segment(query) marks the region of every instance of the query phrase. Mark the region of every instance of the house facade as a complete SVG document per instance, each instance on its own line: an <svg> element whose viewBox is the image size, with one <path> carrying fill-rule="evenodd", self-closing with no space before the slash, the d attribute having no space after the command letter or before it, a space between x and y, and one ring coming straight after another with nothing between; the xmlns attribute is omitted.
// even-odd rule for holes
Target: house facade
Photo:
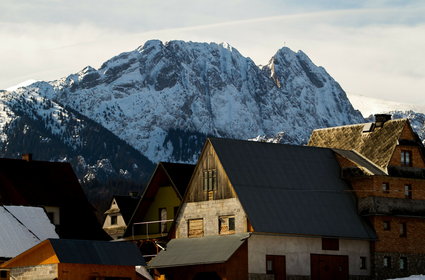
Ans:
<svg viewBox="0 0 425 280"><path fill-rule="evenodd" d="M355 155L340 151L339 161L342 168L344 177L350 184L358 199L358 210L360 214L367 218L373 227L377 237L371 248L373 271L373 276L377 279L395 278L416 274L425 274L425 245L423 241L425 237L425 174L424 147L407 119L391 120L391 115L377 115L374 123L361 124L316 130L312 134L308 145L340 149L347 151L352 151Z"/></svg>
<svg viewBox="0 0 425 280"><path fill-rule="evenodd" d="M177 279L369 279L371 274L370 241L375 239L375 234L363 218L358 215L354 196L344 181L339 178L340 169L335 152L329 149L285 145L223 139L208 139L197 164L182 203L175 225L175 238L168 243L165 251L161 251L148 265L155 270L156 278Z"/></svg>
<svg viewBox="0 0 425 280"><path fill-rule="evenodd" d="M130 193L128 196L116 195L112 198L109 209L105 213L105 219L102 227L108 234L111 238L116 239L122 238L127 227L140 199L137 193Z"/></svg>
<svg viewBox="0 0 425 280"><path fill-rule="evenodd" d="M123 237L126 240L136 240L144 253L146 258L148 259L156 255L159 249L158 244L165 244L170 239L169 234L173 225L175 217L181 204L187 186L195 165L163 162L159 162L148 184L139 200L137 205L128 222Z"/></svg>

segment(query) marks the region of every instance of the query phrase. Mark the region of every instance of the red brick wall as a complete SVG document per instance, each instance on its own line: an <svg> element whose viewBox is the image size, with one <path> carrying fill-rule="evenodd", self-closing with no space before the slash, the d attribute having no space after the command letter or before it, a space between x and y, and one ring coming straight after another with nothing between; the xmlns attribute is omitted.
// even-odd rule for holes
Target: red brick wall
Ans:
<svg viewBox="0 0 425 280"><path fill-rule="evenodd" d="M376 232L378 239L374 244L374 248L375 252L387 252L410 253L421 254L425 253L425 219L417 218L382 216L372 216L370 220ZM400 223L406 223L406 237L400 237ZM384 230L383 225L384 221L390 221L390 230Z"/></svg>
<svg viewBox="0 0 425 280"><path fill-rule="evenodd" d="M412 199L416 199L425 200L425 180L408 178L404 178L384 176L369 176L371 177L353 178L351 181L351 185L357 196L360 198L371 196L376 196L394 198L405 198L404 186L407 184L411 185L412 189ZM389 183L389 192L385 193L383 190L382 185L384 182Z"/></svg>

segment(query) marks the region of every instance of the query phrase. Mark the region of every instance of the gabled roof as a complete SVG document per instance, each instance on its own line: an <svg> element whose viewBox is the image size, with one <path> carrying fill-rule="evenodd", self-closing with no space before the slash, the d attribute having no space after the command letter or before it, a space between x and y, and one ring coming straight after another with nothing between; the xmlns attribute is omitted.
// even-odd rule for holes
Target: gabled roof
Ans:
<svg viewBox="0 0 425 280"><path fill-rule="evenodd" d="M340 168L333 151L329 149L313 147L276 144L214 138L209 139L253 227L255 232L308 235L368 239L374 239L375 235L373 231L357 213L355 196L347 185L340 177Z"/></svg>
<svg viewBox="0 0 425 280"><path fill-rule="evenodd" d="M196 165L176 163L159 162L148 183L131 218L125 233L124 236L127 236L131 235L131 226L133 223L141 221L144 217L157 193L158 189L162 186L170 186L174 188L178 197L182 199L192 175L192 174Z"/></svg>
<svg viewBox="0 0 425 280"><path fill-rule="evenodd" d="M139 202L140 196L130 196L132 195L125 196L119 195L115 195L114 197L113 195L113 200L115 199L121 214L126 224L128 224Z"/></svg>
<svg viewBox="0 0 425 280"><path fill-rule="evenodd" d="M395 120L390 120L385 122L382 127L377 127L369 132L363 132L368 124L359 124L328 128L314 130L311 135L308 145L312 146L334 148L345 150L354 150L367 158L382 168L386 169L397 145L404 127L410 123L407 119L399 119Z"/></svg>
<svg viewBox="0 0 425 280"><path fill-rule="evenodd" d="M39 243L49 238L59 238L55 231L55 226L50 222L43 208L35 207L13 206L0 206L0 258L12 258Z"/></svg>
<svg viewBox="0 0 425 280"><path fill-rule="evenodd" d="M373 175L381 175L383 176L388 175L387 171L378 166L357 152L353 150L351 151L336 149L332 149L334 152L347 159L354 163L357 167L363 170L366 174Z"/></svg>
<svg viewBox="0 0 425 280"><path fill-rule="evenodd" d="M94 209L90 204L87 199L70 164L61 162L30 161L0 158L0 203L6 205L43 206L53 206L60 207L61 224L57 229L60 238L99 239L104 240L109 238L102 229L94 213Z"/></svg>
<svg viewBox="0 0 425 280"><path fill-rule="evenodd" d="M250 236L245 233L243 234L226 235L216 236L208 236L201 238L185 238L173 239L167 243L166 251L162 251L154 258L149 263L149 268L158 268L182 266L207 264L220 263L226 262L245 241Z"/></svg>

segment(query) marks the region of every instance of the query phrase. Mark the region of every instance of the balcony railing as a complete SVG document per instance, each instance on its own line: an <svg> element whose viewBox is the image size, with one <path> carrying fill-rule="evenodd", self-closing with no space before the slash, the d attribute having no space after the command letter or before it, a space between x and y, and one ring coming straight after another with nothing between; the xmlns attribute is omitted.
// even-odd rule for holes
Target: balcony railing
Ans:
<svg viewBox="0 0 425 280"><path fill-rule="evenodd" d="M134 223L132 225L132 239L134 240L135 235L145 235L145 239L150 239L150 236L157 238L158 236L161 237L168 235L169 225L169 224L175 220L172 219L169 219L165 220L150 221ZM136 234L135 230L135 226L140 226L145 228L143 231L143 229L140 231L136 231L140 234ZM154 225L154 230L152 230L152 225L153 227ZM155 229L156 227L157 229L156 231Z"/></svg>

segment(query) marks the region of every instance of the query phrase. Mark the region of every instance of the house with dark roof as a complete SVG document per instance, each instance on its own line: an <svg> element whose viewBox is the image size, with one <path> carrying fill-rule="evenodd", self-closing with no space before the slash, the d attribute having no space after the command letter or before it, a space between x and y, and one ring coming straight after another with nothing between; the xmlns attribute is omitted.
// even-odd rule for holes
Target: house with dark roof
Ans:
<svg viewBox="0 0 425 280"><path fill-rule="evenodd" d="M48 218L44 209L40 207L18 206L8 206L0 205L0 263L1 263L14 257L37 244L49 238L58 238L55 227Z"/></svg>
<svg viewBox="0 0 425 280"><path fill-rule="evenodd" d="M137 206L139 201L140 197L137 193L130 193L128 196L118 195L113 196L110 205L109 209L105 213L105 219L103 225L103 229L114 239L122 238L124 233Z"/></svg>
<svg viewBox="0 0 425 280"><path fill-rule="evenodd" d="M369 221L377 235L376 241L372 243L371 260L373 267L373 276L377 279L384 279L402 277L414 274L425 274L425 213L425 150L423 144L412 128L408 119L401 119L391 120L391 115L375 115L375 122L314 130L307 145L314 146L332 148L338 155L343 177L350 185L358 199L358 212Z"/></svg>
<svg viewBox="0 0 425 280"><path fill-rule="evenodd" d="M10 279L100 279L124 279L128 280L143 279L150 279L150 276L144 277L136 272L136 266L145 266L146 264L137 246L130 242L115 242L84 240L60 239L47 239L10 260L1 265L0 269L5 269L9 270Z"/></svg>
<svg viewBox="0 0 425 280"><path fill-rule="evenodd" d="M108 235L103 231L95 215L95 210L88 201L70 164L63 162L54 162L36 161L27 156L24 160L0 158L0 204L7 205L16 205L40 207L44 208L48 216L56 227L56 231L60 238L86 239L103 240L110 239Z"/></svg>
<svg viewBox="0 0 425 280"><path fill-rule="evenodd" d="M213 138L207 140L193 173L175 222L175 236L148 265L155 270L156 278L178 279L368 279L371 274L370 243L377 237L366 219L358 215L355 195L350 187L341 177L341 169L337 158L338 154L333 149Z"/></svg>
<svg viewBox="0 0 425 280"><path fill-rule="evenodd" d="M184 194L194 169L194 165L177 163L159 162L148 183L129 222L124 235L124 239L129 240L138 240L147 258L150 255L155 255L160 248L156 245L158 242L163 243L169 240L169 234L173 224L174 218L180 206Z"/></svg>

